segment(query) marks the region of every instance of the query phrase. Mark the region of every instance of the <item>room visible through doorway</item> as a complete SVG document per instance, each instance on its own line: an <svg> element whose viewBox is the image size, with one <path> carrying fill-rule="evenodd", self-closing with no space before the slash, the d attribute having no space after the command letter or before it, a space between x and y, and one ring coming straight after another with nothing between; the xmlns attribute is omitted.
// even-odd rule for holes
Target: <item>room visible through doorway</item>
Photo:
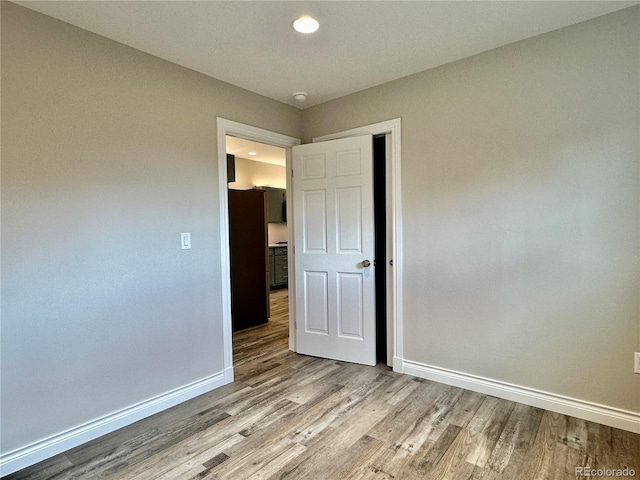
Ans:
<svg viewBox="0 0 640 480"><path fill-rule="evenodd" d="M282 148L226 135L226 142L229 212L229 235L231 278L231 310L233 330L234 365L241 370L236 375L241 373L242 351L248 337L251 343L265 342L265 349L277 338L286 343L289 334L288 311L288 231L286 201L286 150Z"/></svg>

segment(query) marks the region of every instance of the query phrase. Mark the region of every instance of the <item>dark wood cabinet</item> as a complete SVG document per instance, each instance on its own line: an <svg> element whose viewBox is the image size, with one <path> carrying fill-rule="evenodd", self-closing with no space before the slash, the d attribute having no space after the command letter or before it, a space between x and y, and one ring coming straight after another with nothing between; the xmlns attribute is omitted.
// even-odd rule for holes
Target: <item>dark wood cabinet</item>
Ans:
<svg viewBox="0 0 640 480"><path fill-rule="evenodd" d="M267 236L266 200L264 190L229 190L229 227L232 311L233 331L239 330L267 322L269 315L269 295L270 277Z"/></svg>

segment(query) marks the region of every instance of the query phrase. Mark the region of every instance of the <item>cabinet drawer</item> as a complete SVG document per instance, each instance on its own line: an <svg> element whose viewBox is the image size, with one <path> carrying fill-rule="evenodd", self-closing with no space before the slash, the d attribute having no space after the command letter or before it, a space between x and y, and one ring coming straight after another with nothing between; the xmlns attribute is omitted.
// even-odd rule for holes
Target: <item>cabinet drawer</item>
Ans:
<svg viewBox="0 0 640 480"><path fill-rule="evenodd" d="M287 254L287 247L273 247L273 249L274 255L279 256L286 256Z"/></svg>
<svg viewBox="0 0 640 480"><path fill-rule="evenodd" d="M274 278L274 284L282 284L287 283L288 279L288 276L286 272L276 272Z"/></svg>
<svg viewBox="0 0 640 480"><path fill-rule="evenodd" d="M275 257L274 266L275 270L278 271L282 270L282 269L286 270L288 265L287 258L288 257Z"/></svg>

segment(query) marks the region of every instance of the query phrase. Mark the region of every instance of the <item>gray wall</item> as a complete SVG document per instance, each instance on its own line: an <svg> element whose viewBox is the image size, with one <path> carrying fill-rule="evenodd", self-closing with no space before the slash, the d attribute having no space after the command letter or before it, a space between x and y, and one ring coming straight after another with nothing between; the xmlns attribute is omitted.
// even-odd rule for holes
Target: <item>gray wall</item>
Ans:
<svg viewBox="0 0 640 480"><path fill-rule="evenodd" d="M222 117L297 137L301 135L301 111L196 73L7 2L2 2L2 219L2 293L1 394L2 452L6 452L219 372L223 369L219 265L216 116ZM192 232L192 250L180 250L180 232Z"/></svg>
<svg viewBox="0 0 640 480"><path fill-rule="evenodd" d="M639 166L640 106L640 7L633 8L491 51L305 110L303 115L305 139L398 117L402 118L402 162L404 282L404 358L409 360L640 412L640 376L633 374L633 353L640 350L640 196Z"/></svg>
<svg viewBox="0 0 640 480"><path fill-rule="evenodd" d="M639 6L377 87L302 112L158 59L20 7L2 1L2 285L1 388L3 453L216 373L222 369L216 150L216 116L299 137L312 137L393 118L402 117L403 150L405 358L411 360L640 412L640 377L632 373L633 350L640 350L639 103ZM179 232L192 232L193 250L179 250Z"/></svg>

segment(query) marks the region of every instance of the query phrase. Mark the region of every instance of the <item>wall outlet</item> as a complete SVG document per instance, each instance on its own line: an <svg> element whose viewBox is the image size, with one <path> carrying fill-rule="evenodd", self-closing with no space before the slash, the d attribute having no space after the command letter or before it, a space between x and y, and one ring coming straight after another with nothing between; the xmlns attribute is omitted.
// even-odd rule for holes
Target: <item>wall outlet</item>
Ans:
<svg viewBox="0 0 640 480"><path fill-rule="evenodd" d="M635 352L634 357L634 373L639 374L640 374L640 352Z"/></svg>

